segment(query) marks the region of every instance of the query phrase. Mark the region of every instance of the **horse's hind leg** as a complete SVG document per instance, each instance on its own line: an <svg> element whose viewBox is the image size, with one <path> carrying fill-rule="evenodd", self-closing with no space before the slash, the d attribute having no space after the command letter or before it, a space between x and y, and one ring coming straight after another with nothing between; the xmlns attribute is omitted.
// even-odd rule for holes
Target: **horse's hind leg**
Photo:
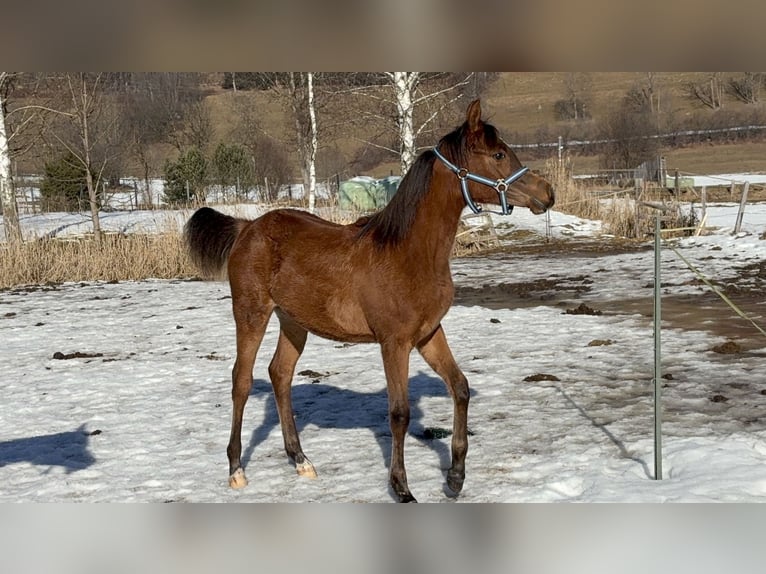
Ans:
<svg viewBox="0 0 766 574"><path fill-rule="evenodd" d="M233 488L241 488L247 485L247 479L241 465L241 433L243 413L252 385L252 376L255 359L268 323L272 308L265 305L255 313L250 305L250 309L234 304L234 314L236 323L237 355L232 374L232 397L233 407L231 431L227 452L229 463L229 485Z"/></svg>
<svg viewBox="0 0 766 574"><path fill-rule="evenodd" d="M447 476L447 485L455 494L459 494L462 489L465 476L465 459L468 447L467 434L467 412L469 400L469 389L467 379L457 364L448 345L443 329L440 325L431 337L419 344L418 350L430 367L444 380L453 399L454 407L452 445L452 464Z"/></svg>
<svg viewBox="0 0 766 574"><path fill-rule="evenodd" d="M269 367L269 372L275 396L283 437L286 452L293 462L299 475L316 479L316 469L302 451L294 419L291 396L291 387L295 366L304 348L308 332L286 316L277 312L280 322L280 334L276 350Z"/></svg>

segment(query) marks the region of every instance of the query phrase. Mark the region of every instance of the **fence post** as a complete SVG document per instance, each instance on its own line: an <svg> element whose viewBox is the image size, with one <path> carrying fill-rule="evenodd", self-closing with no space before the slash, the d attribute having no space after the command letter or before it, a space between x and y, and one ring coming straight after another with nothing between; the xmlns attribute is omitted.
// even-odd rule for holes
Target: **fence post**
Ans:
<svg viewBox="0 0 766 574"><path fill-rule="evenodd" d="M662 480L662 445L661 428L662 416L661 393L661 267L661 211L657 209L655 225L654 260L654 378L654 455L655 480Z"/></svg>
<svg viewBox="0 0 766 574"><path fill-rule="evenodd" d="M733 234L739 233L741 226L744 214L749 189L750 181L745 182L738 212L734 229Z"/></svg>

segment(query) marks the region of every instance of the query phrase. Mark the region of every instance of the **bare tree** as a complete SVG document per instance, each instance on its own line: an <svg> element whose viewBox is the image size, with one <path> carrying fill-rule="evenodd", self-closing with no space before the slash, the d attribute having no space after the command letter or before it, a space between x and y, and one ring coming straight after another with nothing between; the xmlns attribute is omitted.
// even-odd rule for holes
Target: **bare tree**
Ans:
<svg viewBox="0 0 766 574"><path fill-rule="evenodd" d="M256 181L265 188L265 199L271 201L276 199L275 191L282 185L289 181L290 171L288 158L283 143L270 135L262 127L260 121L260 115L252 96L240 89L230 100L233 114L238 119L228 136L230 140L241 145L248 150L253 167L253 176Z"/></svg>
<svg viewBox="0 0 766 574"><path fill-rule="evenodd" d="M38 140L43 126L43 107L34 104L11 107L9 100L22 83L21 91L28 96L36 96L39 83L39 75L19 72L0 72L0 201L2 205L5 233L9 242L20 241L22 236L19 220L15 189L11 166L11 159L20 157L30 151Z"/></svg>
<svg viewBox="0 0 766 574"><path fill-rule="evenodd" d="M313 209L313 205L316 183L316 157L319 146L319 141L317 133L317 116L320 109L326 104L328 92L315 90L314 85L319 75L309 72L287 72L285 73L262 73L254 74L256 80L261 89L267 89L277 96L288 109L294 125L293 142L299 155L302 178L309 197L309 208Z"/></svg>
<svg viewBox="0 0 766 574"><path fill-rule="evenodd" d="M656 72L645 72L641 81L637 81L628 91L626 95L626 101L633 111L638 112L660 113L661 94Z"/></svg>
<svg viewBox="0 0 766 574"><path fill-rule="evenodd" d="M308 126L303 129L306 140L302 142L302 151L304 182L308 182L308 210L313 213L315 208L316 186L316 158L318 146L318 142L314 87L313 82L313 72L306 72L305 77L305 99L308 116ZM299 98L293 98L294 112L296 118L300 117L300 111L298 107L301 103ZM294 94L298 93L296 88L295 73L290 73L291 88ZM302 127L296 123L296 128L300 131Z"/></svg>
<svg viewBox="0 0 766 574"><path fill-rule="evenodd" d="M437 122L451 109L455 101L462 97L465 92L477 87L472 81L474 73L385 72L380 75L387 86L366 85L356 90L368 100L376 100L379 106L367 106L365 114L378 117L372 118L386 129L393 125L395 134L393 138L396 142L397 149L388 148L385 144L366 142L398 155L400 162L400 170L402 175L407 172L414 161L417 153L417 140L434 127L440 127Z"/></svg>
<svg viewBox="0 0 766 574"><path fill-rule="evenodd" d="M52 133L55 141L75 158L85 171L86 185L95 241L101 241L101 230L99 214L100 206L99 188L102 184L106 167L115 154L110 137L117 124L115 117L108 108L103 73L78 72L65 74L56 80L61 86L64 100L54 112L66 121Z"/></svg>
<svg viewBox="0 0 766 574"><path fill-rule="evenodd" d="M415 142L415 135L413 119L415 92L420 80L420 72L390 72L390 78L394 93L394 98L396 109L396 119L399 133L400 149L400 163L402 175L408 171L416 157Z"/></svg>
<svg viewBox="0 0 766 574"><path fill-rule="evenodd" d="M592 86L592 78L590 73L586 72L567 72L563 78L564 98L556 102L554 106L557 116L562 119L568 119L581 120L590 117L590 102Z"/></svg>
<svg viewBox="0 0 766 574"><path fill-rule="evenodd" d="M642 162L656 158L659 148L659 140L652 136L656 134L651 113L647 111L637 111L631 109L630 100L623 100L622 106L605 117L601 119L599 127L599 137L604 140L601 162L603 167L611 169L631 169L636 167Z"/></svg>
<svg viewBox="0 0 766 574"><path fill-rule="evenodd" d="M10 147L6 124L7 104L7 96L12 76L10 72L0 72L0 200L2 204L3 220L6 238L11 243L20 242L22 238L15 193L15 189L11 171Z"/></svg>
<svg viewBox="0 0 766 574"><path fill-rule="evenodd" d="M153 205L155 199L152 195L150 183L150 174L159 168L161 161L156 155L155 144L169 142L179 116L183 116L183 107L177 94L178 89L175 83L169 82L166 74L156 73L133 74L116 87L120 102L121 132L124 138L124 145L128 154L134 157L142 169L145 189L142 201L149 206Z"/></svg>
<svg viewBox="0 0 766 574"><path fill-rule="evenodd" d="M721 72L712 72L705 82L697 83L688 83L686 86L687 96L691 99L695 100L707 107L714 109L720 109L723 105L724 85Z"/></svg>
<svg viewBox="0 0 766 574"><path fill-rule="evenodd" d="M171 135L172 142L179 151L189 147L194 147L206 152L213 138L213 128L210 113L208 108L203 100L186 102L180 113L180 119L176 124L176 128Z"/></svg>
<svg viewBox="0 0 766 574"><path fill-rule="evenodd" d="M745 103L754 104L760 102L760 93L762 88L766 82L766 74L759 72L745 72L741 78L731 78L728 83L729 91L738 99Z"/></svg>

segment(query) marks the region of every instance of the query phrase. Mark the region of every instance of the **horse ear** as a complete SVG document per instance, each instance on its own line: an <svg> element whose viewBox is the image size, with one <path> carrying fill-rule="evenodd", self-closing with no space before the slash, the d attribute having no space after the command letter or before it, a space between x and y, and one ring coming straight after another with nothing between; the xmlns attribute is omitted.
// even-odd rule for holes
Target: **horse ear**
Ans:
<svg viewBox="0 0 766 574"><path fill-rule="evenodd" d="M469 106L467 110L467 117L466 119L468 127L471 132L476 132L479 130L481 122L481 109L480 100L476 98Z"/></svg>

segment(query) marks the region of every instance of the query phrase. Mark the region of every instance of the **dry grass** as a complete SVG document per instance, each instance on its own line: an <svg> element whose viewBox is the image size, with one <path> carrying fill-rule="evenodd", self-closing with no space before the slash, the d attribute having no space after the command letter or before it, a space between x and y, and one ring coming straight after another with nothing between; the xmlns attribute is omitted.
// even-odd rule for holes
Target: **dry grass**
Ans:
<svg viewBox="0 0 766 574"><path fill-rule="evenodd" d="M602 219L602 208L598 198L589 187L572 178L572 164L570 158L566 157L560 164L557 160L548 160L543 170L544 174L555 189L556 197L555 209L579 217L589 219Z"/></svg>
<svg viewBox="0 0 766 574"><path fill-rule="evenodd" d="M544 171L556 190L556 209L564 213L587 219L602 221L604 232L618 237L642 240L652 235L654 231L656 211L647 205L646 202L667 204L667 193L660 190L641 191L637 199L635 190L616 190L611 194L602 190L598 192L588 182L576 180L572 177L571 162L566 157L560 166L556 160L549 160L546 164ZM691 226L695 223L684 218L678 209L664 214L663 228L676 229Z"/></svg>
<svg viewBox="0 0 766 574"><path fill-rule="evenodd" d="M100 244L89 237L66 239L42 239L11 245L6 243L0 244L0 288L8 288L20 285L39 284L55 284L64 282L140 280L150 278L173 278L194 276L195 272L186 254L180 233L171 233L136 235L105 234Z"/></svg>
<svg viewBox="0 0 766 574"><path fill-rule="evenodd" d="M0 290L23 285L58 284L65 282L142 280L151 278L164 279L196 277L198 272L188 257L181 230L174 220L167 220L159 233L139 234L103 233L101 243L96 242L92 235L55 238L32 239L19 244L0 243ZM350 223L356 220L361 214L341 210L334 206L325 206L320 209L322 216L338 223ZM221 210L231 215L245 218L252 217L243 206L226 206ZM274 204L269 209L285 206Z"/></svg>

